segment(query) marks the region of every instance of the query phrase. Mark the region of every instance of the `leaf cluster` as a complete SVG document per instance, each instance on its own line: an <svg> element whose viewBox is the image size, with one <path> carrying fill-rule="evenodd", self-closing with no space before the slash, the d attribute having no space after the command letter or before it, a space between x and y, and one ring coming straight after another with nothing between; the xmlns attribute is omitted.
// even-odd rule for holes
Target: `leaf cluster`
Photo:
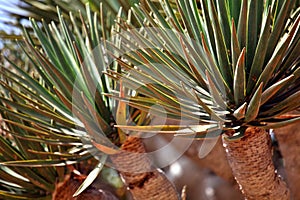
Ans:
<svg viewBox="0 0 300 200"><path fill-rule="evenodd" d="M128 88L136 90L142 96L120 98L116 98L144 111L154 110L153 114L158 116L166 113L171 118L187 124L198 125L199 129L208 125L206 130L197 132L196 136L201 138L218 135L211 128L212 124L222 129L219 134L231 130L237 132L248 126L259 126L265 128L274 128L284 126L290 123L299 122L299 116L283 115L299 107L300 87L299 49L300 33L299 26L300 16L296 1L274 0L265 1L249 0L229 0L225 1L201 0L200 3L194 0L176 0L175 7L170 0L165 0L155 5L150 1L144 2L132 8L132 12L139 23L138 27L125 20L120 20L116 27L116 40L120 43L112 45L116 53L117 61L122 67L122 73L110 73L111 77L117 80L121 80ZM161 125L161 128L175 134L186 127L177 126L178 130ZM165 109L151 109L155 105L161 106ZM122 127L132 131L138 128ZM150 129L140 127L140 131Z"/></svg>

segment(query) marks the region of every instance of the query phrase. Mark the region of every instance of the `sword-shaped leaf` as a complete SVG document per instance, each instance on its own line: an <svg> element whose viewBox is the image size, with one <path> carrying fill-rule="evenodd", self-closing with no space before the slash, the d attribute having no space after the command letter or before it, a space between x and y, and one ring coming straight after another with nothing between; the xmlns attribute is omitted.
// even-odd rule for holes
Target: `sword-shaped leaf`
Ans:
<svg viewBox="0 0 300 200"><path fill-rule="evenodd" d="M233 72L229 62L229 60L227 52L228 50L225 43L225 39L221 29L220 23L217 16L217 13L214 2L213 0L209 0L209 6L210 16L212 19L212 23L214 30L215 37L216 43L217 54L218 66L223 77L227 84L228 84L230 88L232 85L233 76Z"/></svg>
<svg viewBox="0 0 300 200"><path fill-rule="evenodd" d="M251 95L253 88L263 69L263 66L265 61L265 57L267 50L267 46L268 42L271 32L271 22L272 24L270 9L268 11L268 15L266 16L266 20L263 27L262 28L262 32L257 45L253 59L253 62L247 64L251 65L251 67L249 71L247 68L247 72L250 72L247 83L247 95ZM251 46L253 45L249 45L247 46ZM249 41L252 42L254 41Z"/></svg>
<svg viewBox="0 0 300 200"><path fill-rule="evenodd" d="M91 185L98 176L102 170L104 166L104 164L106 160L107 156L103 156L98 164L88 175L84 181L76 191L73 195L73 197L75 197L82 193L85 189Z"/></svg>
<svg viewBox="0 0 300 200"><path fill-rule="evenodd" d="M275 95L276 93L277 92L287 84L289 84L292 80L293 82L294 76L295 75L291 75L285 78L280 81L277 82L268 88L262 93L261 100L261 105L263 105L265 103Z"/></svg>
<svg viewBox="0 0 300 200"><path fill-rule="evenodd" d="M246 84L245 61L245 49L244 47L237 61L237 66L235 67L234 78L233 86L234 96L235 102L237 106L241 104L244 101L246 93Z"/></svg>
<svg viewBox="0 0 300 200"><path fill-rule="evenodd" d="M261 100L263 85L263 83L261 83L259 87L255 92L250 101L245 115L245 121L248 122L249 122L255 119L259 113L260 106L261 104Z"/></svg>

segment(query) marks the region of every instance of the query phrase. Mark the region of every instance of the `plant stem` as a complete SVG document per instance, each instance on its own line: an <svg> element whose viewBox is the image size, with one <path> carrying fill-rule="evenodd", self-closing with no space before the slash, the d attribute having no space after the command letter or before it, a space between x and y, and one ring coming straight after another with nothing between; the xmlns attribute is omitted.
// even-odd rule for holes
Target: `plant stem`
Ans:
<svg viewBox="0 0 300 200"><path fill-rule="evenodd" d="M255 127L248 127L245 132L245 136L239 140L234 141L230 141L223 135L223 145L226 151L228 160L233 172L234 177L239 185L242 192L247 200L290 200L290 193L284 181L277 175L272 159L272 152L270 136L266 130Z"/></svg>

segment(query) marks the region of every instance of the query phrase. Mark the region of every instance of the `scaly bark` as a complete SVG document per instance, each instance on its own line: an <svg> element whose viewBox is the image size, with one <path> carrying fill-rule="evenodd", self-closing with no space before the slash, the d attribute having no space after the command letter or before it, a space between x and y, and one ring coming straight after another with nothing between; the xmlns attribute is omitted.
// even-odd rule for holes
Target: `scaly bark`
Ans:
<svg viewBox="0 0 300 200"><path fill-rule="evenodd" d="M120 173L135 200L176 200L180 199L180 198L174 186L166 177L162 172L152 166L150 159L147 157L145 149L141 139L134 137L129 136L121 147L122 151L121 152L111 157L113 162Z"/></svg>
<svg viewBox="0 0 300 200"><path fill-rule="evenodd" d="M270 135L265 130L255 127L248 127L245 132L245 136L239 140L235 141L228 141L224 135L223 138L223 142L227 155L228 160L233 172L234 177L239 185L242 192L247 200L290 200L290 192L286 185L276 173L272 158L272 152Z"/></svg>

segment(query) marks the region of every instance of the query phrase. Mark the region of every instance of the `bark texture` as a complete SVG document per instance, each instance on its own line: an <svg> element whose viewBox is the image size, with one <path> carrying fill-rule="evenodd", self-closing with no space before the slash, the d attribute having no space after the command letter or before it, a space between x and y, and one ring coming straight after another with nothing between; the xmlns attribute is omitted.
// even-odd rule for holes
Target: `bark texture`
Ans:
<svg viewBox="0 0 300 200"><path fill-rule="evenodd" d="M96 188L92 186L86 189L86 190L76 197L73 197L73 195L82 183L82 180L77 180L73 174L71 174L66 176L64 181L60 183L57 184L56 187L55 191L52 196L52 200L118 200L118 198L111 192L102 188Z"/></svg>
<svg viewBox="0 0 300 200"><path fill-rule="evenodd" d="M150 159L147 157L145 149L141 139L134 137L128 137L120 149L124 150L120 153L112 156L112 161L121 175L129 189L132 195L135 200L176 200L180 199L175 187L166 177L162 172L152 166Z"/></svg>
<svg viewBox="0 0 300 200"><path fill-rule="evenodd" d="M227 157L235 178L240 187L241 190L247 200L290 200L290 192L286 185L276 173L272 158L272 151L270 135L265 130L255 127L250 127L245 131L245 135L242 139L235 141L228 141L224 135L223 140L223 144L227 153Z"/></svg>

